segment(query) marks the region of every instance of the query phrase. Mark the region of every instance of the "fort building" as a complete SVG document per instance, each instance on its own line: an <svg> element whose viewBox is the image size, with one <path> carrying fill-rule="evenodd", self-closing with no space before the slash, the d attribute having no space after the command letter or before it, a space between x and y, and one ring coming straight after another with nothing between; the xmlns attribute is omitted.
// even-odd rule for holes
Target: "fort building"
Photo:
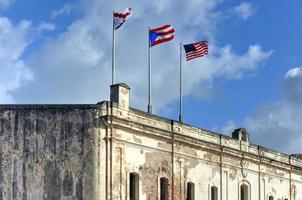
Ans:
<svg viewBox="0 0 302 200"><path fill-rule="evenodd" d="M0 105L0 200L302 200L302 160L300 155L286 155L251 143L247 130L242 128L234 130L231 137L219 134L179 122L154 115L129 107L130 101L130 88L125 84L111 85L111 100L89 105Z"/></svg>

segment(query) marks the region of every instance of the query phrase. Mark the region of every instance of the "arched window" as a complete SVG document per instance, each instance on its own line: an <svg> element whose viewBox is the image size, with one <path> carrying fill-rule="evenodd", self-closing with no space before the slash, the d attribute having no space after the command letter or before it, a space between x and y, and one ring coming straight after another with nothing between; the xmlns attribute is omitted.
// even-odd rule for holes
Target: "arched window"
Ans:
<svg viewBox="0 0 302 200"><path fill-rule="evenodd" d="M139 200L139 175L136 173L130 173L130 189L129 187L130 191L129 192L130 196L130 200Z"/></svg>
<svg viewBox="0 0 302 200"><path fill-rule="evenodd" d="M190 182L188 182L187 185L187 196L186 200L195 200L195 187L194 183Z"/></svg>
<svg viewBox="0 0 302 200"><path fill-rule="evenodd" d="M248 185L244 184L243 183L240 187L240 200L249 200L249 190Z"/></svg>
<svg viewBox="0 0 302 200"><path fill-rule="evenodd" d="M212 186L211 189L211 200L218 200L218 188L214 186Z"/></svg>
<svg viewBox="0 0 302 200"><path fill-rule="evenodd" d="M160 179L160 200L168 200L169 191L168 190L169 180L167 178L163 177L161 178Z"/></svg>
<svg viewBox="0 0 302 200"><path fill-rule="evenodd" d="M274 197L273 196L269 196L269 200L274 200Z"/></svg>

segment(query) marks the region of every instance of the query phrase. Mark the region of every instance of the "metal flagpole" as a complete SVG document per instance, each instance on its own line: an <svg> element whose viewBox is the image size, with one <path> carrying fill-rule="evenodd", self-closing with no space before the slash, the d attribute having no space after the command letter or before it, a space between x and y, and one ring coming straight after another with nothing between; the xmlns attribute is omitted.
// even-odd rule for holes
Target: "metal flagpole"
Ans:
<svg viewBox="0 0 302 200"><path fill-rule="evenodd" d="M179 121L182 122L183 122L183 103L182 88L182 43L180 43L180 106Z"/></svg>
<svg viewBox="0 0 302 200"><path fill-rule="evenodd" d="M113 29L112 34L112 85L116 84L115 83L115 35L114 20L114 11L113 14L113 24L112 29L113 27L112 31Z"/></svg>
<svg viewBox="0 0 302 200"><path fill-rule="evenodd" d="M148 113L152 113L151 96L151 53L150 36L150 27L148 27Z"/></svg>

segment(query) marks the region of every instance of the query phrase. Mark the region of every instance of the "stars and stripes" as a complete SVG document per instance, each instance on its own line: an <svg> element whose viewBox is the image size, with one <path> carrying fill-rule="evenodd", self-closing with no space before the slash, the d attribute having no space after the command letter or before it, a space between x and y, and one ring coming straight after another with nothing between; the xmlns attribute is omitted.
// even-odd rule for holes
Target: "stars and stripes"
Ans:
<svg viewBox="0 0 302 200"><path fill-rule="evenodd" d="M150 46L153 46L162 43L167 42L173 39L174 37L174 32L175 32L174 28L170 25L164 25L164 26L157 28L151 29L149 30L149 34Z"/></svg>
<svg viewBox="0 0 302 200"><path fill-rule="evenodd" d="M148 34L149 34L148 43L149 41L148 56L148 113L152 114L152 106L151 102L152 98L151 96L152 86L151 72L152 74L151 61L151 50L153 46L170 41L174 39L175 29L170 25L169 24L156 28L149 29ZM188 61L198 57L201 57L208 54L208 41L200 41L195 43L183 45L180 43L180 73L180 106L179 121L183 121L183 107L182 100L183 98L182 91L182 46L184 47L186 54L186 60ZM132 8L127 8L123 10L118 12L113 12L113 29L112 34L113 32L112 41L112 85L116 84L115 83L115 30L119 29L125 22L128 18L132 16Z"/></svg>
<svg viewBox="0 0 302 200"><path fill-rule="evenodd" d="M123 10L118 12L113 12L113 21L114 29L116 30L122 26L128 18L132 16L132 10L131 8L127 8Z"/></svg>
<svg viewBox="0 0 302 200"><path fill-rule="evenodd" d="M186 54L186 60L188 61L198 57L201 57L207 54L208 54L208 41L200 41L195 43L184 45L184 47Z"/></svg>

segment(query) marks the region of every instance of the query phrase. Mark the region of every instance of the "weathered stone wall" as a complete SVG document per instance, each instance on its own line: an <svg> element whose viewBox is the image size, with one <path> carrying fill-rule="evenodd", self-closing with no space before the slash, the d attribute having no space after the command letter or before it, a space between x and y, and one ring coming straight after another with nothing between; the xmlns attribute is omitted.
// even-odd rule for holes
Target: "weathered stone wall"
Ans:
<svg viewBox="0 0 302 200"><path fill-rule="evenodd" d="M186 200L187 190L187 183L193 183L195 187L195 200L211 200L211 187L217 188L218 200L240 200L240 188L244 183L248 188L249 200L268 200L270 195L276 200L302 200L302 161L299 157L285 155L250 143L242 137L232 138L174 121L129 108L129 88L125 85L113 85L114 90L124 95L113 95L113 102L105 102L95 105L29 106L0 106L0 200L126 200L130 200L130 173L136 173L139 178L139 200L160 200L160 178L164 177L168 179L168 188L169 200Z"/></svg>
<svg viewBox="0 0 302 200"><path fill-rule="evenodd" d="M96 181L99 167L98 156L100 156L98 140L99 133L103 125L101 121L98 117L98 110L95 105L69 106L61 106L0 106L0 200L63 200L71 199L75 200L92 199L96 199L100 192Z"/></svg>
<svg viewBox="0 0 302 200"><path fill-rule="evenodd" d="M132 109L128 111L117 106L112 108L111 113L113 117L110 122L112 131L112 171L111 175L112 181L112 199L129 199L129 176L133 171L139 175L139 181L140 199L153 200L159 199L159 181L161 177L169 178L169 200L186 200L187 182L195 183L195 199L202 200L211 200L211 186L218 187L218 200L240 200L240 187L243 183L249 187L249 200L268 200L270 195L276 200L302 200L302 174L301 161L302 160L242 141L169 120L154 116Z"/></svg>

